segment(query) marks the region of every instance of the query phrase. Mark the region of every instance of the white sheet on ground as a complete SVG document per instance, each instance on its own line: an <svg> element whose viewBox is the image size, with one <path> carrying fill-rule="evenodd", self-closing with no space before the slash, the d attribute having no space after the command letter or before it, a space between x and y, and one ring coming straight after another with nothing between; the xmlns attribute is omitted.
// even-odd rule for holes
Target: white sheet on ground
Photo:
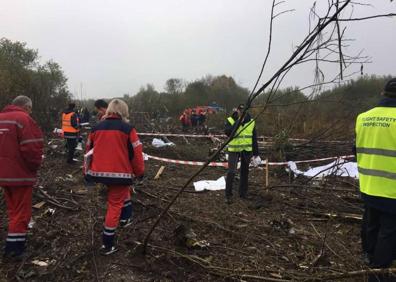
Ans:
<svg viewBox="0 0 396 282"><path fill-rule="evenodd" d="M337 159L337 160L329 164L322 166L311 168L305 172L298 169L296 163L292 161L288 162L288 168L296 175L303 175L307 177L313 177L320 178L325 177L331 175L335 175L343 177L349 177L358 178L358 171L356 162L348 162L343 159Z"/></svg>
<svg viewBox="0 0 396 282"><path fill-rule="evenodd" d="M196 192L197 191L202 191L207 190L212 191L221 190L225 190L226 183L225 181L225 177L223 176L216 180L204 180L198 181L193 183Z"/></svg>
<svg viewBox="0 0 396 282"><path fill-rule="evenodd" d="M164 142L162 139L154 138L152 142L152 145L157 148L168 146L174 146L176 145L172 142Z"/></svg>

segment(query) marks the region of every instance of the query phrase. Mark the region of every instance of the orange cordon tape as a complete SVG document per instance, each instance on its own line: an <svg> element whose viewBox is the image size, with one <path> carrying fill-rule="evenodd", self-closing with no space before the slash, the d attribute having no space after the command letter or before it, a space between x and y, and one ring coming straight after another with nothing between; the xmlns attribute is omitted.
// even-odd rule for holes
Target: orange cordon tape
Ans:
<svg viewBox="0 0 396 282"><path fill-rule="evenodd" d="M205 135L187 134L183 134L163 133L138 133L138 135L143 136L155 136L174 137L178 137L199 138L213 138L211 137L218 138L227 138L227 136L225 135ZM347 141L339 141L333 140L335 141L330 140L326 141L327 140L322 140L318 142L325 143L344 143ZM289 140L293 141L297 141L306 142L310 141L309 139L289 138ZM273 137L261 136L257 137L260 139L273 139Z"/></svg>
<svg viewBox="0 0 396 282"><path fill-rule="evenodd" d="M146 154L145 155L147 158L161 161L169 163L181 164L184 165L201 166L205 164L205 162L197 161L191 161L175 160L166 158L162 158L153 156ZM318 159L308 160L295 161L294 163L306 163L319 162L328 160L343 159L350 159L354 157L354 155L347 155L343 156L335 157L330 157ZM212 162L208 165L214 167L223 167L228 168L228 163L226 162ZM271 166L281 166L288 165L289 162L269 162L268 165ZM263 162L261 164L265 165L265 161L261 161Z"/></svg>

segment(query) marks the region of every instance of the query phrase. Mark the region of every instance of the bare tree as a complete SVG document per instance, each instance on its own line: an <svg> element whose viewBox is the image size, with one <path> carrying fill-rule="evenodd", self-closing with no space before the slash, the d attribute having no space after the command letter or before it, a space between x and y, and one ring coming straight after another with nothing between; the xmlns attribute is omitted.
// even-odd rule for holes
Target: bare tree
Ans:
<svg viewBox="0 0 396 282"><path fill-rule="evenodd" d="M333 0L323 1L328 5L325 11L321 16L316 10L317 1L313 2L310 15L309 32L301 42L278 70L274 73L257 89L262 77L263 72L266 66L271 52L274 21L281 15L293 11L286 9L278 11L277 8L280 8L285 1L279 1L273 0L271 12L269 37L267 50L265 58L257 80L247 100L245 109L241 116L236 123L235 129L230 136L210 158L186 182L174 196L167 206L163 210L148 232L144 240L142 248L143 253L145 253L150 237L152 233L160 221L181 194L188 186L218 155L236 135L236 130L257 97L265 92L268 93L267 98L260 112L257 116L261 115L272 101L274 94L289 71L299 65L311 62L315 63L315 75L314 84L309 87L315 92L324 84L339 81L346 77L345 70L352 65L365 63L369 62L369 58L360 54L355 55L349 55L345 53L343 49L349 40L345 38L345 28L342 27L341 22L346 22L356 20L362 20L380 17L391 17L395 14L379 15L363 18L342 18L348 9L352 9L353 4L360 4L351 0L339 1L341 0ZM328 82L325 81L325 76L320 67L321 63L337 64L339 67L339 72L336 77Z"/></svg>

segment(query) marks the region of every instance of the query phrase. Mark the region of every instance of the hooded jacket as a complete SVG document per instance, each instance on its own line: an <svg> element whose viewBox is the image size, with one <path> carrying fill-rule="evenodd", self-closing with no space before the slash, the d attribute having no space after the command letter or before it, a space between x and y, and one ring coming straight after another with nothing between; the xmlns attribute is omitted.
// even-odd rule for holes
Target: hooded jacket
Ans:
<svg viewBox="0 0 396 282"><path fill-rule="evenodd" d="M96 182L111 185L129 185L133 183L133 177L142 177L144 173L144 164L142 148L142 144L139 139L135 128L131 125L123 121L118 116L113 115L107 117L96 126L93 129L89 136L87 144L87 152L93 149L92 161L89 168L86 168L88 178Z"/></svg>
<svg viewBox="0 0 396 282"><path fill-rule="evenodd" d="M44 141L42 132L36 123L23 108L13 105L9 105L4 108L0 115L0 186L31 186L35 184L37 172L42 162L43 150L43 145Z"/></svg>

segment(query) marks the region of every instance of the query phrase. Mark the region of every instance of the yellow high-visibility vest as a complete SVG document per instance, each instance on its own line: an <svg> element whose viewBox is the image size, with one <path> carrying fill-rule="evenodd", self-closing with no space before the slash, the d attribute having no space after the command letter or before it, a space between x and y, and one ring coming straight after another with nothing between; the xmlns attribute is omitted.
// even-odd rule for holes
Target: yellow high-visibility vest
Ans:
<svg viewBox="0 0 396 282"><path fill-rule="evenodd" d="M396 108L392 107L377 107L358 115L356 122L356 143L357 159L359 175L360 189L362 193L373 196L396 199Z"/></svg>
<svg viewBox="0 0 396 282"><path fill-rule="evenodd" d="M251 151L253 150L252 146L253 140L252 142L254 127L255 129L255 120L252 119L252 120L248 122L244 125L240 125L237 130L235 134L233 139L229 142L228 147L228 151L231 152ZM226 120L232 125L234 125L235 121L232 117L230 117Z"/></svg>

